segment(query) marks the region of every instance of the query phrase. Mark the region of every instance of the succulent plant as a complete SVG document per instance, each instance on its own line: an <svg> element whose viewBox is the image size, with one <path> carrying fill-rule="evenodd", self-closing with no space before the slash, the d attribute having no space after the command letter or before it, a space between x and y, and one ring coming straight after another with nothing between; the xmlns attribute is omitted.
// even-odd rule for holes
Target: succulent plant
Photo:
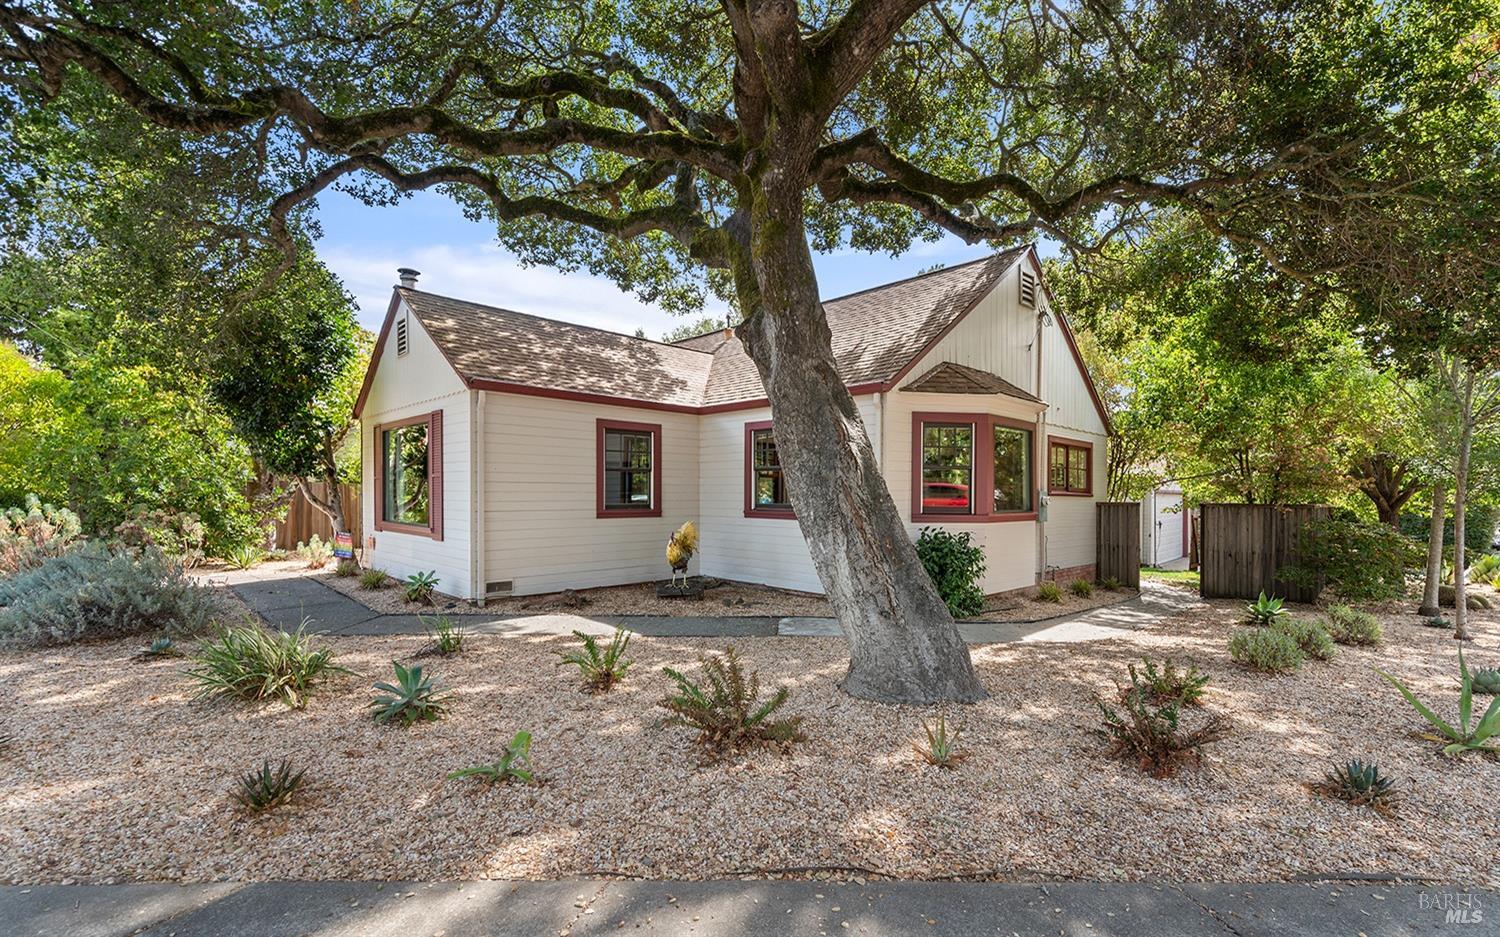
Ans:
<svg viewBox="0 0 1500 937"><path fill-rule="evenodd" d="M279 766L275 767L267 760L258 770L253 770L240 776L238 787L231 796L250 813L260 813L285 803L301 788L305 769L294 770L289 759L283 759Z"/></svg>
<svg viewBox="0 0 1500 937"><path fill-rule="evenodd" d="M376 698L371 704L375 711L374 720L380 724L394 721L406 726L418 721L435 720L446 714L447 697L440 694L438 684L430 677L425 675L421 666L404 667L398 662L393 662L396 683L377 683L373 686L384 694Z"/></svg>
<svg viewBox="0 0 1500 937"><path fill-rule="evenodd" d="M1472 687L1472 692L1490 695L1500 695L1500 669L1494 668L1483 668L1471 671Z"/></svg>
<svg viewBox="0 0 1500 937"><path fill-rule="evenodd" d="M1277 597L1269 597L1262 591L1255 602L1248 604L1246 608L1249 623L1262 626L1269 625L1289 612L1284 607L1284 599Z"/></svg>
<svg viewBox="0 0 1500 937"><path fill-rule="evenodd" d="M1443 615L1434 615L1423 618L1423 624L1428 627L1435 628L1447 628L1451 626L1449 622Z"/></svg>
<svg viewBox="0 0 1500 937"><path fill-rule="evenodd" d="M152 639L151 643L140 653L145 657L172 657L178 655L178 649L171 637L163 635Z"/></svg>
<svg viewBox="0 0 1500 937"><path fill-rule="evenodd" d="M1396 801L1395 780L1381 774L1377 764L1356 759L1333 767L1319 787L1328 796L1355 804L1387 809Z"/></svg>

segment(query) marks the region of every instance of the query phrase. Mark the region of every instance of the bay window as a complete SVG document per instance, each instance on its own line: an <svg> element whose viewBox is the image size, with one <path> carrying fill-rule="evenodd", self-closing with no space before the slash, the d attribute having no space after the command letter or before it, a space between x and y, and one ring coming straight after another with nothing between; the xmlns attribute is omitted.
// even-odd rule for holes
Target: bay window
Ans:
<svg viewBox="0 0 1500 937"><path fill-rule="evenodd" d="M913 519L940 521L1006 521L1035 519L1033 424L1017 419L980 413L914 413L913 418Z"/></svg>

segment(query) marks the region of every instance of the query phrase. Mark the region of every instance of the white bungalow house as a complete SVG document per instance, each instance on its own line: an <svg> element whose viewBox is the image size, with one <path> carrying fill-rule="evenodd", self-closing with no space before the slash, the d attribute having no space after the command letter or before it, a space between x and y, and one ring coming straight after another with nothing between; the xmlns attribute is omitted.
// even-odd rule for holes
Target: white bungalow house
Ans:
<svg viewBox="0 0 1500 937"><path fill-rule="evenodd" d="M730 330L664 344L417 290L415 271L402 270L402 285L395 288L355 410L362 426L364 559L396 575L435 570L443 592L472 600L665 579L665 540L684 519L697 521L702 539L690 573L814 592L822 591L778 468L774 419L754 366ZM983 588L989 594L1031 586L1042 578L1092 576L1108 421L1061 311L1053 308L1034 249L1025 247L826 301L837 365L856 401L912 537L927 525L970 532L988 556Z"/></svg>

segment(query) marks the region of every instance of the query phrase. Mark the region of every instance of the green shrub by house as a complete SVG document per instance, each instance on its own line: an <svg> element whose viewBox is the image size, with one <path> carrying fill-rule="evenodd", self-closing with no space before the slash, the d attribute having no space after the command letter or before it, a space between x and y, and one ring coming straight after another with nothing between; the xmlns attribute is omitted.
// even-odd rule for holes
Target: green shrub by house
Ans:
<svg viewBox="0 0 1500 937"><path fill-rule="evenodd" d="M986 569L983 550L971 543L971 535L967 532L956 534L936 528L923 527L916 544L917 554L938 592L955 618L971 617L983 610L985 596L979 582Z"/></svg>
<svg viewBox="0 0 1500 937"><path fill-rule="evenodd" d="M1278 576L1288 582L1310 587L1321 581L1330 590L1352 601L1373 601L1399 597L1406 592L1406 568L1420 566L1423 560L1421 545L1387 525L1340 518L1325 518L1309 522L1301 531L1299 545L1300 563L1280 569Z"/></svg>
<svg viewBox="0 0 1500 937"><path fill-rule="evenodd" d="M187 578L179 564L153 549L141 553L115 552L96 542L45 560L39 565L0 582L0 644L13 647L63 644L80 640L110 638L146 632L171 635L193 634L205 630L220 608L210 589Z"/></svg>

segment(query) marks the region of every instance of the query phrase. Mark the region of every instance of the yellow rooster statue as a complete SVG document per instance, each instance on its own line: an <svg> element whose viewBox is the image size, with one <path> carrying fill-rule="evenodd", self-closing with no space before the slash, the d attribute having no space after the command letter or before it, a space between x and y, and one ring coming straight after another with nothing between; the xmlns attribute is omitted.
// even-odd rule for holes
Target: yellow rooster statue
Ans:
<svg viewBox="0 0 1500 937"><path fill-rule="evenodd" d="M666 558L672 570L672 585L677 585L677 574L682 573L684 586L688 583L686 572L690 561L698 546L698 532L695 524L690 520L685 522L671 535L666 546Z"/></svg>

